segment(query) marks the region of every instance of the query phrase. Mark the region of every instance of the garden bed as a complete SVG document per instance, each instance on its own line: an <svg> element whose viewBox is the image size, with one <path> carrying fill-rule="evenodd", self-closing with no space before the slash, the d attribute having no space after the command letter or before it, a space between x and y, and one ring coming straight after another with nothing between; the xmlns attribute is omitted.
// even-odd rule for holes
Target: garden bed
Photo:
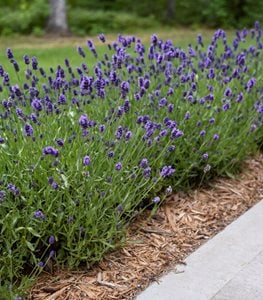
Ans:
<svg viewBox="0 0 263 300"><path fill-rule="evenodd" d="M156 257L158 269L162 269L161 265L168 265L175 252L188 253L195 247L190 240L182 243L184 251L173 245L173 241L180 241L185 236L199 242L209 237L209 232L200 232L197 222L208 223L214 233L222 221L211 226L219 213L228 215L236 201L231 198L219 206L212 206L210 219L200 211L202 204L198 204L192 211L187 208L193 201L180 200L188 194L175 194L151 221L143 214L148 223L143 223L138 230L132 225L130 231L145 235L136 237L126 236L128 225L144 211L151 210L150 215L154 215L161 203L174 191L187 191L210 184L215 178L232 177L240 172L244 160L258 152L263 143L262 119L263 113L262 50L262 33L259 22L255 22L255 28L238 31L230 41L223 29L216 30L209 43L199 34L194 43L185 49L153 34L145 45L140 38L118 34L116 41L111 42L101 33L98 38L102 46L98 46L91 39L87 40L87 47L78 46L75 55L65 58L62 64L55 66L42 65L35 55L24 54L23 58L19 57L9 47L6 51L6 64L0 66L1 86L0 131L0 295L7 299L24 296L31 281L44 271L51 271L62 266L78 270L84 265L89 269L100 262L100 272L94 272L94 287L100 294L102 288L123 292L124 297L128 297L129 280L136 282L136 287L144 284L137 281L144 269L148 270L146 278L159 275L152 271L155 267L143 259L143 255ZM108 273L101 261L109 253L120 248L135 266L135 271L118 277L119 263L111 259L112 266L116 264L116 272ZM161 255L144 249L145 239L150 236L152 245L162 250ZM135 247L141 263L136 262L136 253L126 249L127 242ZM172 227L168 229L157 227L158 222L164 223L166 218ZM198 199L208 198L198 191L193 194ZM129 269L127 259L123 259L125 271ZM177 221L182 223L181 231L177 232ZM68 292L68 283L61 289ZM216 193L212 188L208 194Z"/></svg>
<svg viewBox="0 0 263 300"><path fill-rule="evenodd" d="M159 276L173 268L178 264L184 263L184 258L216 234L260 200L263 196L263 155L259 154L255 158L251 158L245 162L243 172L235 179L217 178L207 186L186 192L182 192L170 195L152 218L150 218L150 211L146 211L135 219L130 226L127 235L127 243L124 248L108 254L100 263L89 270L69 271L56 269L52 274L42 273L38 281L31 290L29 296L30 300L45 299L55 300L64 299L132 299L153 281L158 281Z"/></svg>

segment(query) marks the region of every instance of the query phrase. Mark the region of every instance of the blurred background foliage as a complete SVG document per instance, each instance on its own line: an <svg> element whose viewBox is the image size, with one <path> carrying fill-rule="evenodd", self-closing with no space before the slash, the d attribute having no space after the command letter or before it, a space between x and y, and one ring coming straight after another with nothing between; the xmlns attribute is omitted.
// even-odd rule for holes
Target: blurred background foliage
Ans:
<svg viewBox="0 0 263 300"><path fill-rule="evenodd" d="M227 29L249 27L253 25L255 20L263 21L263 0L154 0L66 0L67 21L70 32L77 35L96 34L100 32L126 32L144 29L149 29L164 26L181 26L195 28L201 27L212 28L222 27ZM45 35L47 22L50 14L49 0L1 0L0 5L0 34L3 36L9 36L13 34L32 34L38 36Z"/></svg>

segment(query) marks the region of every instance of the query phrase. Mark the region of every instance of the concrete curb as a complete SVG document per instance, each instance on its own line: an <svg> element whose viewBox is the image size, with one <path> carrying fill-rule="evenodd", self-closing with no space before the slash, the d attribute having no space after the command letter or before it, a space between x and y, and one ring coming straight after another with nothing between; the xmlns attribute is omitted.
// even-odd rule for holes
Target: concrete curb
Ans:
<svg viewBox="0 0 263 300"><path fill-rule="evenodd" d="M210 299L217 300L229 299L234 300L263 300L263 199L261 201L228 226L225 229L203 245L186 259L186 266L179 266L175 271L168 274L161 278L160 283L154 283L138 296L136 300L206 300Z"/></svg>

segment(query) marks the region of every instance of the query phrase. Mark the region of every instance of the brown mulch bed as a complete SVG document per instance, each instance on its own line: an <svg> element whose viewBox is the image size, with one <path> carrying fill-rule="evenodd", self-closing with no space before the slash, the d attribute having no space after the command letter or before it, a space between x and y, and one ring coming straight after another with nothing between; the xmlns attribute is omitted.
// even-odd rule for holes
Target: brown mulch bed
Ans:
<svg viewBox="0 0 263 300"><path fill-rule="evenodd" d="M217 233L260 200L263 196L263 153L246 161L244 170L237 179L231 179L219 178L212 182L210 187L196 189L187 193L180 192L169 197L153 217L149 218L150 212L145 212L134 221L129 228L127 235L127 243L125 247L107 255L100 263L89 270L72 272L62 271L57 271L53 274L42 273L37 282L31 290L28 299L68 300L83 299L134 299L137 294L164 273L184 261L185 257L195 250L202 244Z"/></svg>

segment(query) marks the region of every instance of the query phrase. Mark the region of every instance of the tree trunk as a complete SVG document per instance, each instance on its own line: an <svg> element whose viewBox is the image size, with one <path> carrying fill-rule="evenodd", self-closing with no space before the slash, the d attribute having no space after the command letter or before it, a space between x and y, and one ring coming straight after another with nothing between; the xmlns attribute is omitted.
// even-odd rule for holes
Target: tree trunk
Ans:
<svg viewBox="0 0 263 300"><path fill-rule="evenodd" d="M173 23L174 19L175 11L175 0L167 0L167 12L166 10L167 23Z"/></svg>
<svg viewBox="0 0 263 300"><path fill-rule="evenodd" d="M66 1L64 0L50 0L50 15L47 28L47 32L60 35L66 35L69 33L66 15Z"/></svg>

